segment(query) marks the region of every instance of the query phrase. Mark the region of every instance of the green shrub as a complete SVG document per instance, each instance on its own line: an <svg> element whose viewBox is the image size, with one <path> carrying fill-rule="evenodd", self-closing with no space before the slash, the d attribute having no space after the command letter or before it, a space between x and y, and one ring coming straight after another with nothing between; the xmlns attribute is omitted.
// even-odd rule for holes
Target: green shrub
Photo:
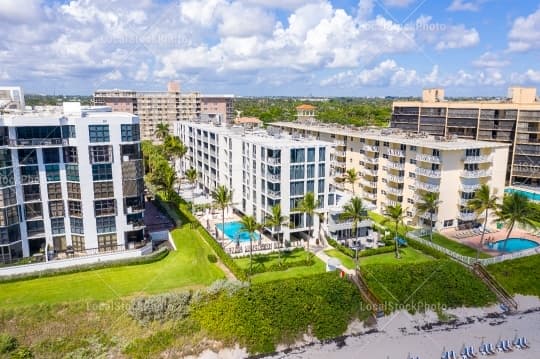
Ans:
<svg viewBox="0 0 540 359"><path fill-rule="evenodd" d="M18 349L11 353L11 359L30 359L34 358L34 356L32 352L29 348L25 347L19 347Z"/></svg>
<svg viewBox="0 0 540 359"><path fill-rule="evenodd" d="M488 271L512 294L533 295L540 297L540 281L537 279L540 278L540 255L536 255L510 260L487 266Z"/></svg>
<svg viewBox="0 0 540 359"><path fill-rule="evenodd" d="M377 248L369 249L362 250L358 252L358 257L364 257L381 254L385 253L389 253L394 251L394 247L389 245ZM328 237L327 240L330 245L344 254L354 259L356 255L355 250L354 250L340 244L336 241ZM393 245L393 240L392 243Z"/></svg>
<svg viewBox="0 0 540 359"><path fill-rule="evenodd" d="M338 242L331 238L327 237L327 241L330 245L344 254L352 258L356 257L355 256L355 251L349 248L338 243Z"/></svg>
<svg viewBox="0 0 540 359"><path fill-rule="evenodd" d="M407 237L407 242L409 246L420 251L437 259L448 259L448 256L442 252L439 251L435 249L417 241L411 238Z"/></svg>
<svg viewBox="0 0 540 359"><path fill-rule="evenodd" d="M207 257L210 263L217 263L217 257L213 254L208 254Z"/></svg>
<svg viewBox="0 0 540 359"><path fill-rule="evenodd" d="M5 354L14 351L18 346L18 342L16 338L8 334L0 334L0 354Z"/></svg>
<svg viewBox="0 0 540 359"><path fill-rule="evenodd" d="M158 321L163 322L173 320L177 320L185 318L189 312L189 305L192 297L190 292L181 292L179 293L173 293L165 294L149 297L141 297L133 299L128 310L129 315L136 320L142 323L146 323L154 321Z"/></svg>

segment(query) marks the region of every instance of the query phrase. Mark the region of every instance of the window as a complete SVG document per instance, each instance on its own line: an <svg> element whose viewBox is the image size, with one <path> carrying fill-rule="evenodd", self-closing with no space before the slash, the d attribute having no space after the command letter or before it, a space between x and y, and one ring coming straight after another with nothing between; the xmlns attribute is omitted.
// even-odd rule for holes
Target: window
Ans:
<svg viewBox="0 0 540 359"><path fill-rule="evenodd" d="M27 185L23 186L23 192L24 200L25 202L32 201L37 201L41 200L40 189L40 188L39 184L30 184L32 185Z"/></svg>
<svg viewBox="0 0 540 359"><path fill-rule="evenodd" d="M306 192L314 192L314 181L312 180L308 180L306 183Z"/></svg>
<svg viewBox="0 0 540 359"><path fill-rule="evenodd" d="M109 199L105 200L98 200L94 201L95 216L114 215L116 215L116 200L112 199Z"/></svg>
<svg viewBox="0 0 540 359"><path fill-rule="evenodd" d="M68 207L69 215L71 216L82 217L82 209L81 202L79 201L70 201L72 200L68 201Z"/></svg>
<svg viewBox="0 0 540 359"><path fill-rule="evenodd" d="M291 163L295 163L304 162L305 160L305 149L291 149L291 154L290 152L291 158Z"/></svg>
<svg viewBox="0 0 540 359"><path fill-rule="evenodd" d="M82 218L78 218L70 217L70 222L71 232L74 233L80 234L84 234L84 229L83 222Z"/></svg>
<svg viewBox="0 0 540 359"><path fill-rule="evenodd" d="M327 176L325 174L325 164L323 163L319 163L318 168L318 177L323 177Z"/></svg>
<svg viewBox="0 0 540 359"><path fill-rule="evenodd" d="M81 199L81 195L80 184L78 183L67 182L68 198L71 199Z"/></svg>
<svg viewBox="0 0 540 359"><path fill-rule="evenodd" d="M413 217L413 213L411 211L407 211L406 214L407 217Z"/></svg>
<svg viewBox="0 0 540 359"><path fill-rule="evenodd" d="M474 157L480 156L480 149L476 148L478 149L466 149L465 151L465 155L468 157L476 156Z"/></svg>
<svg viewBox="0 0 540 359"><path fill-rule="evenodd" d="M326 152L324 147L320 147L319 150L319 161L325 161L326 157L326 155L325 157Z"/></svg>
<svg viewBox="0 0 540 359"><path fill-rule="evenodd" d="M117 219L113 216L109 216L111 217L102 217L96 218L96 225L97 233L106 233L115 232L116 230L116 223L115 219Z"/></svg>
<svg viewBox="0 0 540 359"><path fill-rule="evenodd" d="M304 195L304 182L302 181L298 182L291 182L290 185L290 196L299 196Z"/></svg>
<svg viewBox="0 0 540 359"><path fill-rule="evenodd" d="M38 166L22 166L24 167L20 167L21 178L21 182L24 183L39 183L39 173Z"/></svg>
<svg viewBox="0 0 540 359"><path fill-rule="evenodd" d="M103 146L89 146L90 163L94 164L95 163L109 163L113 162L112 147L113 146L107 145Z"/></svg>
<svg viewBox="0 0 540 359"><path fill-rule="evenodd" d="M33 164L37 164L37 156L36 149L19 149L18 151L18 155L19 163L23 165Z"/></svg>
<svg viewBox="0 0 540 359"><path fill-rule="evenodd" d="M290 168L290 178L291 180L298 179L303 179L305 176L305 170L304 165L292 165Z"/></svg>
<svg viewBox="0 0 540 359"><path fill-rule="evenodd" d="M11 149L0 149L0 168L7 167L11 167L12 165Z"/></svg>
<svg viewBox="0 0 540 359"><path fill-rule="evenodd" d="M59 149L57 148L43 148L43 161L45 164L60 163L60 158Z"/></svg>
<svg viewBox="0 0 540 359"><path fill-rule="evenodd" d="M73 181L77 182L80 180L79 175L79 169L77 164L67 164L65 165L66 173L66 177L68 181Z"/></svg>
<svg viewBox="0 0 540 359"><path fill-rule="evenodd" d="M414 200L411 198L407 198L407 203L412 204L414 204Z"/></svg>
<svg viewBox="0 0 540 359"><path fill-rule="evenodd" d="M73 125L63 125L65 126L61 126L62 138L75 138L76 136L75 126Z"/></svg>
<svg viewBox="0 0 540 359"><path fill-rule="evenodd" d="M93 164L92 167L93 180L96 181L108 180L112 180L112 168L111 164Z"/></svg>
<svg viewBox="0 0 540 359"><path fill-rule="evenodd" d="M310 164L306 166L307 170L307 178L314 178L315 176L315 166L314 164Z"/></svg>
<svg viewBox="0 0 540 359"><path fill-rule="evenodd" d="M44 222L41 220L37 221L29 221L25 224L27 224L27 233L29 237L32 236L43 235L45 231L44 228Z"/></svg>
<svg viewBox="0 0 540 359"><path fill-rule="evenodd" d="M10 187L12 188L7 188L0 190L0 207L4 207L18 203L17 202L16 195L16 191L15 187ZM32 197L36 199L33 200L38 200L40 199L39 192L39 185L29 185L32 186L37 186L37 188L33 188L30 192L30 194L34 195L36 190L38 191L38 197ZM25 194L25 201L27 201L26 196L26 191Z"/></svg>
<svg viewBox="0 0 540 359"><path fill-rule="evenodd" d="M383 142L383 147L389 147L389 142Z"/></svg>
<svg viewBox="0 0 540 359"><path fill-rule="evenodd" d="M100 252L107 251L113 251L117 249L118 247L116 234L109 234L105 235L99 235L98 238L98 247Z"/></svg>
<svg viewBox="0 0 540 359"><path fill-rule="evenodd" d="M318 192L320 193L324 193L325 189L325 181L324 179L320 179L319 181L318 179Z"/></svg>
<svg viewBox="0 0 540 359"><path fill-rule="evenodd" d="M51 226L52 234L64 234L65 232L65 227L64 218L51 218Z"/></svg>
<svg viewBox="0 0 540 359"><path fill-rule="evenodd" d="M140 128L138 124L122 124L121 127L121 138L122 142L131 141L139 141L140 139Z"/></svg>
<svg viewBox="0 0 540 359"><path fill-rule="evenodd" d="M433 149L432 151L432 155L436 157L439 157L440 155L440 151L437 149Z"/></svg>
<svg viewBox="0 0 540 359"><path fill-rule="evenodd" d="M43 212L42 203L40 202L35 202L31 203L28 203L24 205L25 216L26 220L39 219L43 218Z"/></svg>
<svg viewBox="0 0 540 359"><path fill-rule="evenodd" d="M412 159L411 157L410 161L410 165L411 164L415 165L417 163L416 160L417 159Z"/></svg>
<svg viewBox="0 0 540 359"><path fill-rule="evenodd" d="M60 181L60 171L59 166L60 165L57 164L53 165L45 165L47 182L53 182Z"/></svg>
<svg viewBox="0 0 540 359"><path fill-rule="evenodd" d="M308 154L307 159L308 162L314 162L315 160L315 148L308 148L307 153Z"/></svg>
<svg viewBox="0 0 540 359"><path fill-rule="evenodd" d="M389 154L383 153L383 159L388 159L389 156L387 155Z"/></svg>
<svg viewBox="0 0 540 359"><path fill-rule="evenodd" d="M454 222L454 220L445 220L443 224L444 227L452 227Z"/></svg>
<svg viewBox="0 0 540 359"><path fill-rule="evenodd" d="M114 197L114 193L113 182L94 182L94 198L98 199L99 198L109 198Z"/></svg>
<svg viewBox="0 0 540 359"><path fill-rule="evenodd" d="M64 162L67 163L78 163L78 152L76 147L64 147L63 150Z"/></svg>
<svg viewBox="0 0 540 359"><path fill-rule="evenodd" d="M416 176L414 172L409 172L409 177L412 178L416 178Z"/></svg>
<svg viewBox="0 0 540 359"><path fill-rule="evenodd" d="M72 246L74 250L74 251L81 252L79 251L84 251L85 247L85 241L83 236L77 235L73 235L71 236L72 242Z"/></svg>
<svg viewBox="0 0 540 359"><path fill-rule="evenodd" d="M411 145L410 148L411 151L417 151L417 146L415 146Z"/></svg>
<svg viewBox="0 0 540 359"><path fill-rule="evenodd" d="M65 213L64 208L64 202L62 201L50 201L49 204L49 209L50 217L64 217Z"/></svg>
<svg viewBox="0 0 540 359"><path fill-rule="evenodd" d="M89 125L89 139L91 143L102 142L109 142L110 140L109 130L109 126L107 125Z"/></svg>
<svg viewBox="0 0 540 359"><path fill-rule="evenodd" d="M59 183L49 183L48 185L47 183L48 194L48 198L51 199L62 199L62 193L61 184Z"/></svg>

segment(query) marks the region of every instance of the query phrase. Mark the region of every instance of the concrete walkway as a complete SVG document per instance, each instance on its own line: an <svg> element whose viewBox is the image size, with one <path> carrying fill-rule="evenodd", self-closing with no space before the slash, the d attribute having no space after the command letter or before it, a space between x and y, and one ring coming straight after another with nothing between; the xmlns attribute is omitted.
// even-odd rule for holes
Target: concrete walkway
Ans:
<svg viewBox="0 0 540 359"><path fill-rule="evenodd" d="M333 249L333 247L330 247L314 246L310 248L310 251L314 253L314 255L324 262L326 264L327 264L329 259L334 257L332 257L328 256L324 251L329 249ZM338 267L338 268L346 273L351 275L355 274L355 270L346 268L346 267L342 265Z"/></svg>

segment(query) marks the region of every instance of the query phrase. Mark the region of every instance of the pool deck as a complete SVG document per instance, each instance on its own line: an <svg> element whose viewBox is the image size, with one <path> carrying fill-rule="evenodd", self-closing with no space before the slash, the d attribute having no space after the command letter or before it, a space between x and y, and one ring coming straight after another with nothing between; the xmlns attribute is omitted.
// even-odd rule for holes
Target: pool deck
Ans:
<svg viewBox="0 0 540 359"><path fill-rule="evenodd" d="M457 231L454 229L440 231L442 234L455 241L476 249L479 247L481 235L476 235L468 237L462 238L456 238L456 234L464 231ZM524 230L518 228L513 230L511 234L510 238L521 238L530 240L535 242L540 245L540 237L533 234ZM504 229L493 232L484 234L484 244L488 242L496 242L502 240L506 238L508 232L506 229ZM493 256L496 256L505 253L495 250L487 249L486 247L480 248L483 252Z"/></svg>

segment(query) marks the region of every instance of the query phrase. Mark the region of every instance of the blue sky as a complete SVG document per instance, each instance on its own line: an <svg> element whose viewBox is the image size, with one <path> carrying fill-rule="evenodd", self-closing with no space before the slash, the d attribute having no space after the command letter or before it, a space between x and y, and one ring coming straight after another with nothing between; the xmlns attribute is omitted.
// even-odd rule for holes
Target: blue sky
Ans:
<svg viewBox="0 0 540 359"><path fill-rule="evenodd" d="M540 82L540 1L476 0L202 0L74 0L70 1L30 0L1 0L0 6L0 84L24 86L26 92L41 93L90 94L97 88L122 88L155 90L164 89L168 80L179 80L184 91L195 90L207 93L231 93L240 95L353 96L419 96L422 87L445 86L448 96L504 96L509 85L539 86Z"/></svg>

